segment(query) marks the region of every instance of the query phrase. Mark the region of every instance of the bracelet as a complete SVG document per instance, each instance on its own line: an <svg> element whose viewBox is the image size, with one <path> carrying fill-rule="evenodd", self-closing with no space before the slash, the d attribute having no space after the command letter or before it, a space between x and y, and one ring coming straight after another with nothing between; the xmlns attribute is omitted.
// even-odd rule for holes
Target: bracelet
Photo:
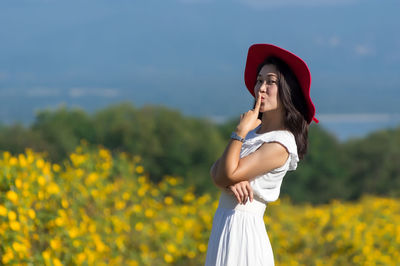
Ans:
<svg viewBox="0 0 400 266"><path fill-rule="evenodd" d="M239 136L236 132L232 132L231 136L230 137L230 138L241 141L243 143L245 139Z"/></svg>

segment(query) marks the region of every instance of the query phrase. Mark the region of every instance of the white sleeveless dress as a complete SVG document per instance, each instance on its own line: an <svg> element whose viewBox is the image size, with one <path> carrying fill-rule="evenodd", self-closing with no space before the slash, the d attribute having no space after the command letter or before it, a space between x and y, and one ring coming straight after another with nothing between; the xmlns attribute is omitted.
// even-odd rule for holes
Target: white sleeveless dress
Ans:
<svg viewBox="0 0 400 266"><path fill-rule="evenodd" d="M261 125L248 133L242 146L240 157L244 157L255 151L265 142L277 142L286 147L289 153L289 157L284 165L265 174L261 175L249 180L254 196L253 202L248 201L245 205L239 204L235 196L227 191L221 190L218 207L213 218L212 230L209 239L205 264L207 266L259 266L267 266L274 265L274 258L272 248L268 237L263 218L267 203L275 201L278 199L283 178L287 171L295 170L299 161L295 139L291 132L284 130L274 131L261 134L255 133L261 126Z"/></svg>

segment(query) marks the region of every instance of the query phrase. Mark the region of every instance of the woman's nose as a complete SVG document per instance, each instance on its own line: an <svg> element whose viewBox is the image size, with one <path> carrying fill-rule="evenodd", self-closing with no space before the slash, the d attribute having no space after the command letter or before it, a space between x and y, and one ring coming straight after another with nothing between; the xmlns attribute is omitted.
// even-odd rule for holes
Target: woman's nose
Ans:
<svg viewBox="0 0 400 266"><path fill-rule="evenodd" d="M259 90L261 90L259 91L263 93L266 92L266 82L263 82L261 85Z"/></svg>

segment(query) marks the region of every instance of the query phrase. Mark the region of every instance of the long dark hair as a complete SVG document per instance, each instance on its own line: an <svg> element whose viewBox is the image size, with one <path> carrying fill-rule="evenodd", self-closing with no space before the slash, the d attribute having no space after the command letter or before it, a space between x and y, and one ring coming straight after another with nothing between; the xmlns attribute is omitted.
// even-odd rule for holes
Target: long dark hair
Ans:
<svg viewBox="0 0 400 266"><path fill-rule="evenodd" d="M257 72L258 74L264 65L274 65L278 71L278 88L279 96L284 108L284 126L294 135L297 147L299 158L302 160L307 151L308 143L308 124L306 119L308 111L305 100L298 81L296 77L288 65L280 59L276 57L268 57L265 61L258 66ZM258 118L262 120L262 113L260 113Z"/></svg>

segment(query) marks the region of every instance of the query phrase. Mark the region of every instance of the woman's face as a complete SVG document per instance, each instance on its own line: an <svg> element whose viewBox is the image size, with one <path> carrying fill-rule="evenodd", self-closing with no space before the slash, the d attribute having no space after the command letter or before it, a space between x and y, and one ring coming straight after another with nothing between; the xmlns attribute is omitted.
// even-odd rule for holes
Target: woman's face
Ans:
<svg viewBox="0 0 400 266"><path fill-rule="evenodd" d="M282 104L281 103L278 90L278 73L277 68L273 65L264 65L261 69L257 77L257 81L254 89L256 100L260 91L261 101L260 112L270 111L277 110L281 109Z"/></svg>

